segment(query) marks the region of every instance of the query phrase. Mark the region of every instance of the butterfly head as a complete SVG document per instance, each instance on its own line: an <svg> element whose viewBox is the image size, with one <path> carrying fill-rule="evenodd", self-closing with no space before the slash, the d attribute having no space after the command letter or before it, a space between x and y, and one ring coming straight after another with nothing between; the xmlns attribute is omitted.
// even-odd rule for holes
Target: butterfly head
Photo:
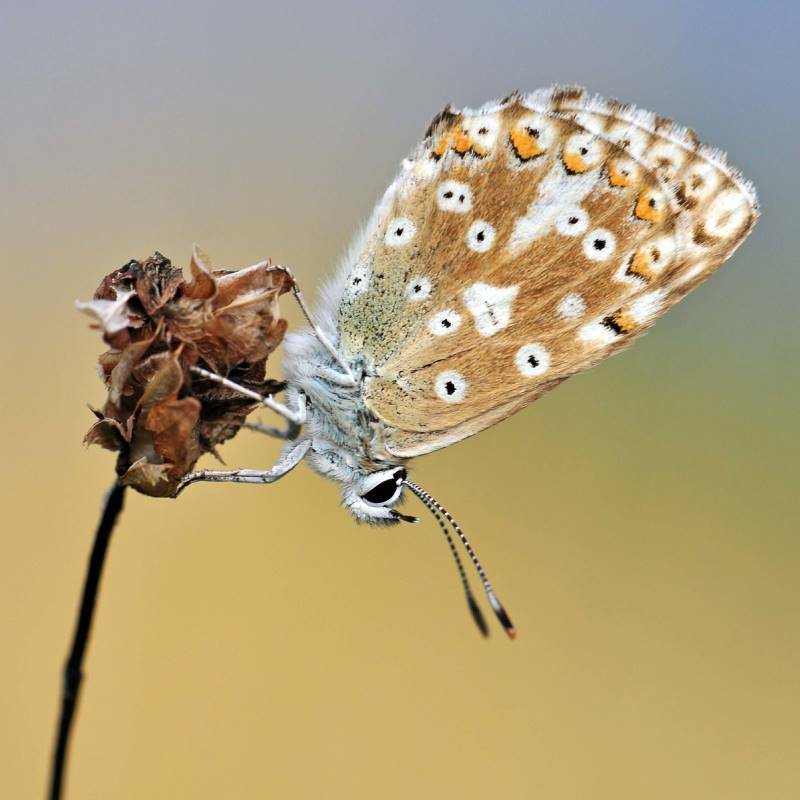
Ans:
<svg viewBox="0 0 800 800"><path fill-rule="evenodd" d="M393 467L367 473L355 473L352 479L343 483L343 503L357 520L372 523L396 523L401 521L416 522L417 518L400 513L393 507L401 501L407 473L403 467Z"/></svg>

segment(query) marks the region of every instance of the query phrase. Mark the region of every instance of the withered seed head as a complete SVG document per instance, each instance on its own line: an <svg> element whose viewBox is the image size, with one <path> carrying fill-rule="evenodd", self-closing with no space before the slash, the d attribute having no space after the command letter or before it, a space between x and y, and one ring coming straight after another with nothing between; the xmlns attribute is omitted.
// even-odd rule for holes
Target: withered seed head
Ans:
<svg viewBox="0 0 800 800"><path fill-rule="evenodd" d="M99 368L109 392L103 410L94 412L98 419L85 436L85 441L118 452L117 472L121 481L150 496L173 496L181 477L192 468L200 456L235 435L256 403L218 384L192 375L188 369L196 363L265 395L280 391L282 383L265 379L266 360L283 339L287 322L279 317L278 297L293 288L292 278L286 269L263 262L238 271L212 270L207 256L196 245L192 251L190 282L160 252L141 262L133 260L104 278L91 301L76 303L79 309L95 317L109 349L99 357Z"/></svg>

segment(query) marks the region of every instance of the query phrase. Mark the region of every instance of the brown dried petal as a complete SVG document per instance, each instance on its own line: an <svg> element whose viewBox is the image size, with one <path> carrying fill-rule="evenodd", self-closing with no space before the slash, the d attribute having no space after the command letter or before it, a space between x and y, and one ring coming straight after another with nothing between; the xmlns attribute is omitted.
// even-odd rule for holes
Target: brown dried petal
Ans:
<svg viewBox="0 0 800 800"><path fill-rule="evenodd" d="M118 451L126 444L126 433L122 425L116 420L109 418L103 418L95 423L88 431L84 438L84 444L88 446L93 444L97 444L105 449L112 451Z"/></svg>
<svg viewBox="0 0 800 800"><path fill-rule="evenodd" d="M157 334L147 339L130 344L124 349L118 361L111 371L109 379L109 400L115 406L119 406L127 383L134 368L150 347Z"/></svg>
<svg viewBox="0 0 800 800"><path fill-rule="evenodd" d="M284 268L271 266L268 262L261 262L252 266L236 271L216 271L215 276L218 292L214 302L214 308L218 309L228 305L250 292L265 291L274 292L276 297L290 290L293 285L293 281L288 271Z"/></svg>
<svg viewBox="0 0 800 800"><path fill-rule="evenodd" d="M113 300L105 299L96 299L86 302L76 301L77 309L97 319L104 333L108 335L117 334L133 324L128 306L128 301L136 293L131 290L120 290L114 286L115 295Z"/></svg>
<svg viewBox="0 0 800 800"><path fill-rule="evenodd" d="M146 417L150 410L155 404L175 397L180 389L183 382L183 373L176 354L172 352L146 386L140 402L143 416Z"/></svg>
<svg viewBox="0 0 800 800"><path fill-rule="evenodd" d="M174 495L175 489L175 482L169 478L167 474L169 467L163 464L148 463L145 459L141 459L132 465L120 479L121 485L129 485L147 495L159 497L170 497Z"/></svg>
<svg viewBox="0 0 800 800"><path fill-rule="evenodd" d="M148 315L152 317L156 316L166 304L173 300L184 283L183 275L180 269L172 267L171 261L159 253L155 253L154 256L142 262L134 262L135 286L137 297Z"/></svg>
<svg viewBox="0 0 800 800"><path fill-rule="evenodd" d="M200 414L201 404L196 398L188 397L181 400L168 400L154 405L147 416L145 427L152 435L154 449L164 462L171 465L170 474L179 477L190 469L201 453L193 432Z"/></svg>
<svg viewBox="0 0 800 800"><path fill-rule="evenodd" d="M192 276L192 281L184 286L183 293L184 297L191 299L208 300L216 294L217 289L216 282L211 273L211 264L207 255L198 245L194 243L190 265Z"/></svg>
<svg viewBox="0 0 800 800"><path fill-rule="evenodd" d="M201 356L212 364L229 366L243 362L258 362L268 357L280 343L284 335L287 323L279 317L278 297L292 287L292 279L285 270L262 263L237 272L216 275L218 292L213 302L214 311L213 316L205 321L195 342Z"/></svg>
<svg viewBox="0 0 800 800"><path fill-rule="evenodd" d="M100 356L100 368L109 392L101 417L87 434L86 441L120 452L117 469L124 473L122 481L151 496L173 496L182 475L191 469L200 456L236 434L257 403L235 391L190 374L190 367L199 362L264 395L282 390L282 384L264 379L266 358L278 346L286 330L286 322L279 317L278 297L292 288L293 282L287 271L264 262L237 272L213 271L209 259L198 246L193 247L190 282L160 253L141 262L132 261L105 277L91 302L80 307L98 318L104 328L104 339L114 348Z"/></svg>

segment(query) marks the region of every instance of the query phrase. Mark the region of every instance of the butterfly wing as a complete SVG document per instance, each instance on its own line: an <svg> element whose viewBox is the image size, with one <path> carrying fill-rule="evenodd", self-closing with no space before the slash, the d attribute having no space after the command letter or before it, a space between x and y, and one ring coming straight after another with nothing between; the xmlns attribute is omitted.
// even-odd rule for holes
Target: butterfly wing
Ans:
<svg viewBox="0 0 800 800"><path fill-rule="evenodd" d="M758 217L755 193L719 152L700 144L693 133L647 112L588 96L581 90L555 88L490 104L477 111L446 110L433 121L424 139L386 194L341 277L338 328L340 346L350 357L363 360L366 371L364 404L383 426L383 447L393 456L409 457L438 449L479 431L523 407L560 382L625 347L726 260L749 232Z"/></svg>

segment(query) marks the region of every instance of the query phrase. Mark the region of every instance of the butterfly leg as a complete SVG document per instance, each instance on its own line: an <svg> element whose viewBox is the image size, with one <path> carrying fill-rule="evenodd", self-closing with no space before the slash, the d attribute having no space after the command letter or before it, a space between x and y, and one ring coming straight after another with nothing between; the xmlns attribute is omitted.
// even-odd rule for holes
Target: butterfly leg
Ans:
<svg viewBox="0 0 800 800"><path fill-rule="evenodd" d="M294 440L298 437L303 425L288 421L286 428L282 429L274 426L266 425L260 422L245 422L242 426L243 428L275 438L290 441ZM298 396L298 412L301 417L305 418L306 408L306 395L301 393Z"/></svg>
<svg viewBox="0 0 800 800"><path fill-rule="evenodd" d="M266 425L260 422L245 422L242 426L242 428L269 436L270 437L285 440L292 440L296 438L301 426L296 426L289 422L286 428L282 429L272 426Z"/></svg>
<svg viewBox="0 0 800 800"><path fill-rule="evenodd" d="M284 268L292 279L292 290L296 300L304 316L311 327L316 337L341 370L341 374L331 370L336 377L334 382L344 386L356 386L357 382L349 366L313 319L303 297L299 287L288 268Z"/></svg>
<svg viewBox="0 0 800 800"><path fill-rule="evenodd" d="M270 395L264 396L227 378L200 367L192 366L191 371L196 374L240 393L258 402L282 416L289 422L288 432L303 425L306 419L305 395L301 395L301 399L296 410L291 409L285 405L273 399ZM296 436L287 436L284 438L295 438Z"/></svg>
<svg viewBox="0 0 800 800"><path fill-rule="evenodd" d="M240 469L236 470L204 470L187 473L181 481L175 493L176 497L190 484L202 481L213 482L228 482L258 484L263 484L275 482L297 466L306 454L311 444L310 440L306 439L286 446L276 464L269 470Z"/></svg>

